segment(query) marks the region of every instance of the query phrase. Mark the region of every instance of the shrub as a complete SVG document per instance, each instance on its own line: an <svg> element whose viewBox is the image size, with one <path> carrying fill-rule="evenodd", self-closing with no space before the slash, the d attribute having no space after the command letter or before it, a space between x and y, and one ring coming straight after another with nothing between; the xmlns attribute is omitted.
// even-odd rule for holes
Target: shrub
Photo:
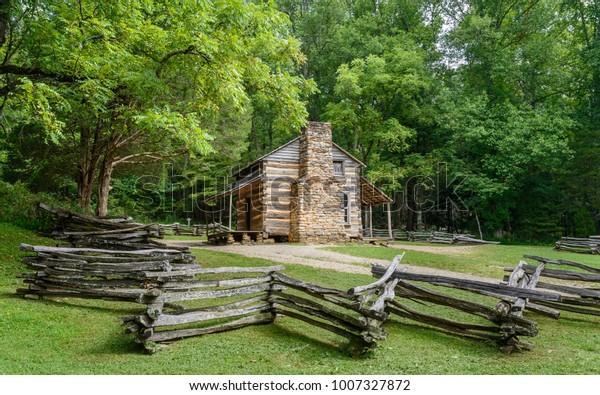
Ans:
<svg viewBox="0 0 600 395"><path fill-rule="evenodd" d="M19 182L12 184L0 181L0 222L12 224L26 229L37 230L50 230L52 224L51 220L52 216L47 213L38 206L40 202L76 211L82 211L74 202L65 200L48 193L33 193L23 184Z"/></svg>

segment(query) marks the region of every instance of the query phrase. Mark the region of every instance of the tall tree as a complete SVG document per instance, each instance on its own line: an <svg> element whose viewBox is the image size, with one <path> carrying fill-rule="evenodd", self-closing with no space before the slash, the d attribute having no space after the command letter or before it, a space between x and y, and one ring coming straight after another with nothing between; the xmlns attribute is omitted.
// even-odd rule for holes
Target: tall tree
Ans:
<svg viewBox="0 0 600 395"><path fill-rule="evenodd" d="M574 118L577 122L577 129L573 141L573 148L575 152L574 160L564 181L570 209L568 213L569 219L566 224L576 236L586 237L593 233L600 233L600 162L597 157L600 150L600 1L567 0L564 4L563 12L573 32L572 50L571 55L573 60L578 66L573 75L572 84L579 93L575 102L575 114Z"/></svg>
<svg viewBox="0 0 600 395"><path fill-rule="evenodd" d="M85 209L90 206L94 182L98 185L97 214L106 216L110 183L115 167L121 164L152 160L189 153L206 153L210 151L210 120L223 110L238 112L248 111L250 103L248 91L261 92L273 102L279 120L293 128L301 127L306 114L300 98L305 81L290 74L303 60L297 41L288 35L288 19L267 2L252 3L239 0L217 0L212 2L184 1L180 2L139 0L106 2L77 0L72 2L56 1L6 2L0 32L4 61L0 66L0 74L5 76L3 112L10 117L26 122L41 124L49 139L72 146L78 152L77 177L80 203Z"/></svg>
<svg viewBox="0 0 600 395"><path fill-rule="evenodd" d="M569 78L572 74L569 58L569 34L564 23L555 18L559 1L518 0L513 2L473 1L467 2L456 20L456 26L448 35L448 52L455 55L449 60L455 69L448 71L450 95L444 97L444 120L439 132L447 137L447 147L455 171L466 179L464 187L472 208L484 214L484 226L490 232L503 229L511 232L515 220L511 214L517 205L522 205L532 200L521 198L521 194L538 193L542 190L539 180L548 179L570 158L569 137L573 129L568 98L572 93L569 87ZM555 237L561 212L554 210L556 202L546 201L548 209L543 217L538 213L537 223L533 216L520 223L533 227L554 222L554 227L545 225L549 230L548 237ZM526 210L520 209L521 215L528 215ZM541 195L536 204L540 206ZM551 188L559 188L554 183Z"/></svg>

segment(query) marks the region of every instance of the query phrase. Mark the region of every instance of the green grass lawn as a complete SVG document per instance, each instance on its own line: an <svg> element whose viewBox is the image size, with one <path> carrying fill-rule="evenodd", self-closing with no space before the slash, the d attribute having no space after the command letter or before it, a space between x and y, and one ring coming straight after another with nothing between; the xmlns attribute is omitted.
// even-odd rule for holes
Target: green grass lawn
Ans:
<svg viewBox="0 0 600 395"><path fill-rule="evenodd" d="M556 259L570 260L600 267L600 257L596 255L579 254L568 252L559 252L548 246L496 245L468 246L469 253L455 254L451 253L445 254L407 250L402 262L406 264L460 272L501 279L504 274L503 267L515 267L523 258L524 254ZM394 256L403 253L402 249L379 246L347 244L342 246L325 247L326 250L367 258L392 260ZM439 247L450 250L454 248L464 248L464 246L455 246L427 244L419 243L417 245ZM398 247L415 245L409 242L395 242ZM536 263L532 259L530 263Z"/></svg>
<svg viewBox="0 0 600 395"><path fill-rule="evenodd" d="M52 240L44 239L14 227L0 224L0 373L7 374L600 374L600 317L592 318L567 313L558 321L535 315L528 316L538 322L541 333L531 340L536 345L532 351L507 355L500 352L495 345L447 335L403 321L395 320L386 324L390 334L387 340L365 358L354 359L339 350L345 339L289 318L278 319L275 324L244 328L240 330L179 341L153 355L146 355L119 324L117 317L141 311L140 305L92 300L61 299L36 301L19 298L14 291L22 282L14 276L23 269L19 259L24 255L18 251L18 243L53 244ZM323 285L344 289L374 281L369 276L345 274L296 265L287 265L285 271L288 275ZM544 248L507 246L497 250L489 247L478 247L476 256L468 259L466 272L478 267L505 266L504 259L515 264L522 252L548 251ZM236 265L241 266L270 265L274 262L205 250L195 251L202 266ZM371 254L388 254L387 248L369 249L345 252ZM453 255L428 264L443 266L445 260L458 265L457 257ZM412 258L412 252L405 257L414 259L413 263L429 263L427 254ZM599 257L583 257L582 261L600 265ZM480 274L502 273L491 269L484 269Z"/></svg>

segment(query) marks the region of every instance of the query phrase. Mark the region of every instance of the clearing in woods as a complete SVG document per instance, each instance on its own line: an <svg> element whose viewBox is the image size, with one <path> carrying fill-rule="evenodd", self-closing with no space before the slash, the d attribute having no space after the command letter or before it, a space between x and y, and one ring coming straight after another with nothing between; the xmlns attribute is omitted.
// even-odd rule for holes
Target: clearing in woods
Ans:
<svg viewBox="0 0 600 395"><path fill-rule="evenodd" d="M200 248L215 251L235 254L253 258L258 258L283 263L304 265L316 268L327 269L341 272L371 275L371 263L389 265L390 259L383 259L355 256L340 252L332 251L333 248L320 245L305 245L284 243L280 244L248 245L229 245L215 246L197 241L165 240L164 243L171 246L188 246L192 248ZM445 247L417 245L404 245L393 244L389 249L392 254L399 254L406 250L411 250L443 255L462 255L469 254L474 251L473 246L459 246ZM422 274L447 275L448 271L440 269L416 266L411 266L411 271ZM461 277L487 281L497 281L497 280L474 275L453 273ZM407 268L409 266L400 264L399 269ZM375 248L386 248L384 247L371 247Z"/></svg>

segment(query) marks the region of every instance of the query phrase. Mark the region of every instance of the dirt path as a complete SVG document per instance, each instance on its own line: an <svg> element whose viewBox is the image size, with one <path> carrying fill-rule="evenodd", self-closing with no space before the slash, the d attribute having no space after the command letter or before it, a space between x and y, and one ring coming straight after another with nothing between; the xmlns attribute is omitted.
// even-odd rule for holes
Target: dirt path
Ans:
<svg viewBox="0 0 600 395"><path fill-rule="evenodd" d="M164 240L165 244L176 246L187 246L193 248L200 248L209 250L236 254L248 257L264 259L280 263L297 264L349 273L371 275L370 262L388 266L390 262L386 260L357 257L322 249L324 246L310 245L274 244L258 245L237 245L215 246L206 243ZM409 270L413 273L437 275L450 275L454 277L497 283L498 279L493 279L425 267L408 265L399 265L399 270ZM395 245L399 254L404 250L415 250L431 252L428 248L435 249L436 253L445 253L456 248L468 248L464 246L460 247L410 246L406 248L400 245ZM463 254L468 252L463 249Z"/></svg>

